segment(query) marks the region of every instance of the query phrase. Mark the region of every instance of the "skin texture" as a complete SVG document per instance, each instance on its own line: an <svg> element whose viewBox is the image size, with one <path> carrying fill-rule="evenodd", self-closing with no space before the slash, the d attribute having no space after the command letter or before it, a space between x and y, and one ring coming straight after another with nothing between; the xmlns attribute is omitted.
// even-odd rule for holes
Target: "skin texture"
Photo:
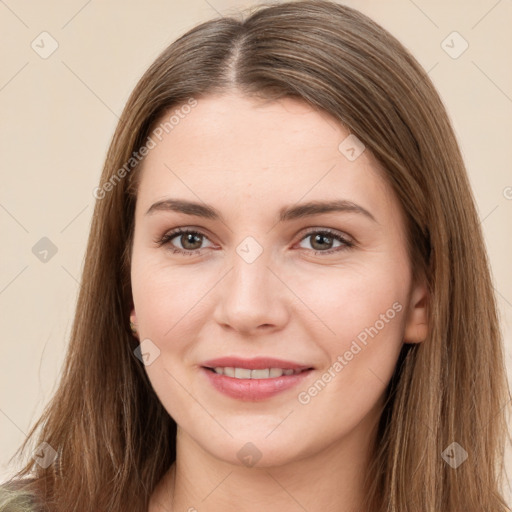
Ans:
<svg viewBox="0 0 512 512"><path fill-rule="evenodd" d="M149 339L160 351L159 357L145 367L154 389L166 410L178 423L177 460L152 494L149 511L171 510L246 511L359 511L368 450L379 418L385 388L391 378L402 344L422 342L427 334L427 291L423 283L414 283L406 251L404 219L398 203L379 166L368 149L352 162L337 147L350 133L332 117L290 97L273 103L250 99L234 92L200 98L197 105L150 151L144 163L137 199L131 273L134 307L130 318L137 326L139 340ZM247 401L227 397L212 387L200 368L203 360L230 355L251 357L267 355L315 367L304 383L261 402ZM347 199L372 212L376 222L357 212L335 212L277 223L279 208L309 201ZM368 339L327 385L304 405L297 397L325 374L366 328L377 325L378 333ZM219 210L225 222L165 210L145 215L152 204L169 197L207 203ZM235 250L250 235L264 251L250 264ZM254 444L262 456L253 467L245 466L236 455L248 441ZM320 241L312 231L330 228L356 245L330 254L324 252L345 245L328 235ZM178 235L162 247L155 241L178 226L200 231L193 239ZM172 252L173 247L196 252L186 256ZM171 497L176 476L174 505ZM387 313L395 305L393 319Z"/></svg>

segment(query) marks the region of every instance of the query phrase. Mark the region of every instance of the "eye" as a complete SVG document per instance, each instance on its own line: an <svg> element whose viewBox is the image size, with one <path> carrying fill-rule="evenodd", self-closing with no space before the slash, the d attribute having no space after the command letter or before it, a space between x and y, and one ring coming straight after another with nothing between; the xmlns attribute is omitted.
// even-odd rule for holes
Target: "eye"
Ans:
<svg viewBox="0 0 512 512"><path fill-rule="evenodd" d="M202 239L207 239L206 235L199 231L185 228L177 228L155 241L159 247L165 245L169 245L172 252L181 254L190 255L200 254L201 248ZM312 239L312 244L318 248L313 248L314 255L330 254L354 247L355 243L351 240L335 231L327 228L307 232L300 240ZM182 248L176 247L172 241L177 238ZM332 248L334 241L340 242L339 246Z"/></svg>
<svg viewBox="0 0 512 512"><path fill-rule="evenodd" d="M313 247L313 251L315 255L330 254L348 249L354 247L355 243L347 237L342 235L337 232L327 228L324 228L320 230L309 231L301 240L311 239L313 241L310 242ZM332 248L333 244L333 240L340 242L339 246ZM323 248L328 250L317 250Z"/></svg>
<svg viewBox="0 0 512 512"><path fill-rule="evenodd" d="M165 234L162 238L156 241L158 246L169 245L173 253L177 253L189 255L197 254L199 252L202 238L206 238L206 236L199 231L183 228L179 228L177 229ZM176 237L183 248L177 248L170 242Z"/></svg>

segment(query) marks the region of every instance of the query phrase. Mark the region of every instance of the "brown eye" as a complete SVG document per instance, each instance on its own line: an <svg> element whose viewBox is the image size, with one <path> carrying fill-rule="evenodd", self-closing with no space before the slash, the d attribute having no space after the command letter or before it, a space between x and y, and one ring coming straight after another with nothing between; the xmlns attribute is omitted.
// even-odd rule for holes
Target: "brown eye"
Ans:
<svg viewBox="0 0 512 512"><path fill-rule="evenodd" d="M315 254L329 254L345 250L354 246L354 242L335 232L330 230L322 229L324 230L313 231L306 234L302 239L303 240L310 239L310 244ZM333 248L334 241L339 242L339 245Z"/></svg>
<svg viewBox="0 0 512 512"><path fill-rule="evenodd" d="M201 250L201 245L205 238L207 239L205 235L197 231L185 229L178 229L164 235L161 239L157 241L158 246L169 245L171 250L175 253L180 253L189 255L198 254ZM175 244L179 244L176 248ZM178 240L173 242L174 239Z"/></svg>
<svg viewBox="0 0 512 512"><path fill-rule="evenodd" d="M312 237L312 246L315 250L330 249L334 243L334 238L330 236L326 236L325 234L321 233L316 234L309 236Z"/></svg>
<svg viewBox="0 0 512 512"><path fill-rule="evenodd" d="M194 233L184 233L179 236L179 240L183 248L187 250L195 250L200 248L201 243L202 235Z"/></svg>

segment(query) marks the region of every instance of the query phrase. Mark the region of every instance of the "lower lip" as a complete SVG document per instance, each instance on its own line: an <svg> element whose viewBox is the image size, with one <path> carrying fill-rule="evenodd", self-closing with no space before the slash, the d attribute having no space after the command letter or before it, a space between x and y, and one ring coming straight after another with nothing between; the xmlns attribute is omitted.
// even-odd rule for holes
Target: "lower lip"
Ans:
<svg viewBox="0 0 512 512"><path fill-rule="evenodd" d="M203 367L201 369L206 375L213 386L219 391L226 395L236 399L252 401L263 400L276 395L295 386L305 379L313 370L305 370L298 374L264 379L240 379L218 374Z"/></svg>

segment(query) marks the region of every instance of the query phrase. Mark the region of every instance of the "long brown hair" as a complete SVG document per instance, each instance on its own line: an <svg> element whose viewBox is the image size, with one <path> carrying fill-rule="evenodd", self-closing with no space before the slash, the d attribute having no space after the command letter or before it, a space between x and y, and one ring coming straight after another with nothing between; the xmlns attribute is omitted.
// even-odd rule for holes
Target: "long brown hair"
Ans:
<svg viewBox="0 0 512 512"><path fill-rule="evenodd" d="M488 261L475 204L458 144L441 100L426 72L395 38L369 18L354 9L328 1L314 0L260 6L243 19L224 17L197 25L164 50L143 76L128 100L111 143L99 185L70 343L59 388L19 452L46 441L58 453L57 460L45 470L31 459L16 477L34 476L24 488L40 497L50 511L146 511L153 488L175 460L176 425L158 399L134 350L138 344L128 328L131 305L130 263L136 195L139 152L158 123L173 109L209 94L236 89L245 94L272 100L292 96L331 114L361 140L382 165L407 218L408 247L415 278L425 277L429 292L429 336L422 344L405 344L387 391L387 401L379 426L373 461L366 477L368 512L459 512L508 510L501 494L505 442L508 431L505 410L511 398L505 371L503 349ZM460 450L454 441L467 452L467 460L455 468L446 461L445 450Z"/></svg>

